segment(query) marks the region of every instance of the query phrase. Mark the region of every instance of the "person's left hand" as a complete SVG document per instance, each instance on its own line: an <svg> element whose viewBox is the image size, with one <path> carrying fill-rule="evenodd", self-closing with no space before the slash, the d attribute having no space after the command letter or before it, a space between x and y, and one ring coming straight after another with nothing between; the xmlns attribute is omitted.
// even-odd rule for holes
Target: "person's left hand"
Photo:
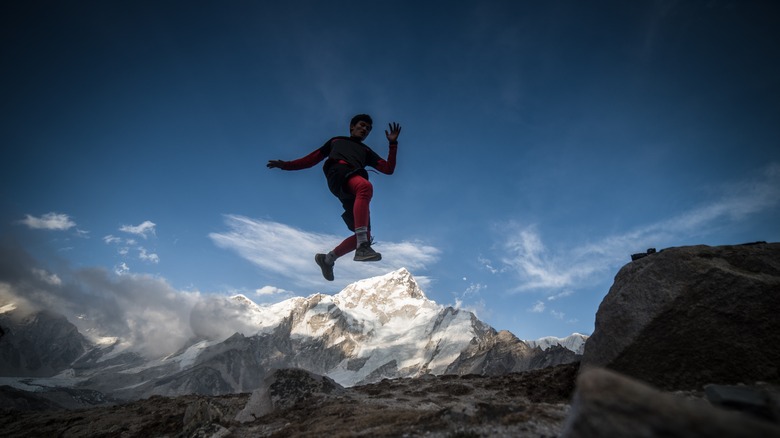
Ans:
<svg viewBox="0 0 780 438"><path fill-rule="evenodd" d="M401 131L401 127L399 123L394 122L389 124L390 131L385 130L385 133L388 141L391 143L397 142L398 137Z"/></svg>

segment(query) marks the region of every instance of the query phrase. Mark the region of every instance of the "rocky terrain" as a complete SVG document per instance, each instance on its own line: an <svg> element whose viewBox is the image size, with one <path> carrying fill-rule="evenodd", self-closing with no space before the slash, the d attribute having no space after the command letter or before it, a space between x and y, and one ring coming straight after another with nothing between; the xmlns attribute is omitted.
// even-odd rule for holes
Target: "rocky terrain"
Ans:
<svg viewBox="0 0 780 438"><path fill-rule="evenodd" d="M0 427L5 437L29 437L52 436L74 437L225 436L235 437L306 436L535 436L556 436L561 433L578 368L576 363L541 370L490 377L475 375L397 379L343 389L333 382L330 390L305 388L311 377L300 370L285 370L275 381L287 384L280 390L285 396L267 414L256 418L244 410L250 405L250 395L155 397L116 406L70 411L55 410L3 412Z"/></svg>
<svg viewBox="0 0 780 438"><path fill-rule="evenodd" d="M596 330L586 342L581 364L569 363L521 372L495 372L525 365L528 357L517 352L530 348L508 333L495 332L472 343L444 374L385 379L346 388L330 378L305 370L284 368L267 374L252 393L212 396L153 397L107 407L65 411L55 407L51 399L6 387L1 390L3 436L194 436L223 437L272 436L396 436L473 437L480 436L561 437L780 437L780 349L780 244L757 243L737 246L671 248L636 259L621 269L596 314Z"/></svg>

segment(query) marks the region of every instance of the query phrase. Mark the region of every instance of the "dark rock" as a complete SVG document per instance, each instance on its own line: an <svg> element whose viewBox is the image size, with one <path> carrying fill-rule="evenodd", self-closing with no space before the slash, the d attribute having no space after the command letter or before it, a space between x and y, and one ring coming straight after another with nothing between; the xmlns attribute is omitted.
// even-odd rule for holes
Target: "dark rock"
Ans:
<svg viewBox="0 0 780 438"><path fill-rule="evenodd" d="M606 367L666 389L683 389L700 388L709 383L727 384L780 381L780 305L780 243L713 247L699 246L672 248L630 263L622 268L597 312L594 332L586 343L582 362L583 368L594 366Z"/></svg>
<svg viewBox="0 0 780 438"><path fill-rule="evenodd" d="M288 408L303 400L313 397L334 395L343 392L344 388L330 378L318 375L299 369L281 369L276 371L264 380L263 385L253 392L247 405L235 418L239 421L253 421L278 409Z"/></svg>
<svg viewBox="0 0 780 438"><path fill-rule="evenodd" d="M20 390L9 386L4 385L0 387L0 405L3 411L38 411L38 412L64 409L58 404L33 392Z"/></svg>
<svg viewBox="0 0 780 438"><path fill-rule="evenodd" d="M780 406L777 405L777 400L780 396L780 390L771 388L751 387L742 385L738 386L730 385L716 385L715 384L705 386L705 393L709 401L714 405L729 409L741 411L768 420L778 422L780 421Z"/></svg>
<svg viewBox="0 0 780 438"><path fill-rule="evenodd" d="M219 406L216 405L205 399L199 399L187 406L184 413L182 435L191 437L196 436L220 437L229 435L229 431L219 422L229 422L230 419L224 417L224 415Z"/></svg>
<svg viewBox="0 0 780 438"><path fill-rule="evenodd" d="M657 390L640 382L605 369L591 368L580 374L569 415L566 420L562 437L567 438L638 437L775 437L780 436L780 426L739 413L718 409L699 399L691 399Z"/></svg>
<svg viewBox="0 0 780 438"><path fill-rule="evenodd" d="M555 346L544 350L540 348L532 348L510 332L504 330L497 332L491 329L480 338L475 338L472 342L446 370L446 374L466 374L501 375L513 372L520 372L564 364L578 362L581 356L568 349L559 346Z"/></svg>
<svg viewBox="0 0 780 438"><path fill-rule="evenodd" d="M47 311L40 311L26 315L18 315L14 312L0 314L0 322L4 327L4 334L0 343L0 375L22 377L50 377L68 368L72 362L84 354L89 343L79 332L77 328L62 315Z"/></svg>
<svg viewBox="0 0 780 438"><path fill-rule="evenodd" d="M632 261L634 261L645 257L649 255L657 253L655 248L650 248L644 253L640 253L632 254L631 257Z"/></svg>

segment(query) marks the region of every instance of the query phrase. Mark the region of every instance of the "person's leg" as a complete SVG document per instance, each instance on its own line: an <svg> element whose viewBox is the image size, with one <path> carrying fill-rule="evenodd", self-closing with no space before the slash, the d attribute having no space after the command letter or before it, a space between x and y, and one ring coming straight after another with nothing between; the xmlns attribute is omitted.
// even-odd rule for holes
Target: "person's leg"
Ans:
<svg viewBox="0 0 780 438"><path fill-rule="evenodd" d="M345 189L356 197L352 207L355 234L346 238L335 248L327 254L315 254L315 261L320 267L325 278L330 281L334 280L333 269L336 259L356 250L355 261L376 261L381 260L381 254L374 251L370 246L370 232L369 228L370 218L370 204L373 194L373 186L368 180L358 175L353 175L345 184Z"/></svg>
<svg viewBox="0 0 780 438"><path fill-rule="evenodd" d="M365 243L370 242L370 236L368 226L370 218L370 204L373 194L373 186L368 180L359 175L353 175L346 183L346 187L349 192L355 195L355 200L353 206L353 210L355 233L357 240L355 248L359 247Z"/></svg>
<svg viewBox="0 0 780 438"><path fill-rule="evenodd" d="M353 210L356 244L355 261L377 261L381 260L381 254L374 251L371 247L371 238L369 229L370 217L370 211L369 207L373 194L373 186L367 179L355 174L348 180L346 186L350 193L355 194L355 199Z"/></svg>
<svg viewBox="0 0 780 438"><path fill-rule="evenodd" d="M357 238L355 234L353 234L345 239L335 248L331 252L334 257L333 262L337 258L339 258L353 251L357 248Z"/></svg>

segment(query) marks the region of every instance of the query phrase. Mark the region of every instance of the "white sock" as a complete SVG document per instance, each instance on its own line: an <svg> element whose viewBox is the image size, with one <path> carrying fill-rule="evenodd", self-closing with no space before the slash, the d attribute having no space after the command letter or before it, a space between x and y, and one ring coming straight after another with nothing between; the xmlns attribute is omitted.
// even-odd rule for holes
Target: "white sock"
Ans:
<svg viewBox="0 0 780 438"><path fill-rule="evenodd" d="M368 231L367 227L360 227L355 229L355 231L357 239L357 247L359 247L364 243L368 242Z"/></svg>

